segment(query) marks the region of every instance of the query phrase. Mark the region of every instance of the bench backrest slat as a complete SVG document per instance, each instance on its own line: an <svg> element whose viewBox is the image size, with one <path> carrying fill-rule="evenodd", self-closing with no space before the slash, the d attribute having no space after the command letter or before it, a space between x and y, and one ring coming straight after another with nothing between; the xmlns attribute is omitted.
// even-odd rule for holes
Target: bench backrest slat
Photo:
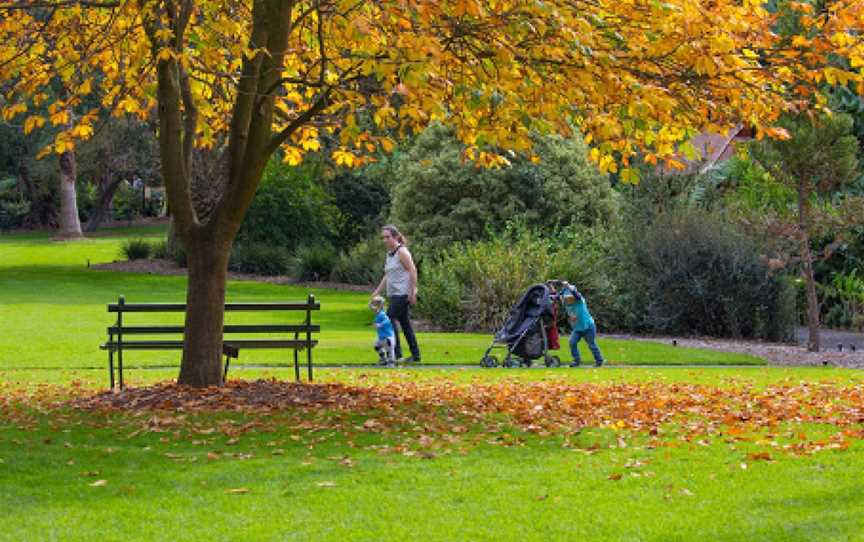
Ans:
<svg viewBox="0 0 864 542"><path fill-rule="evenodd" d="M281 310L320 310L320 303L316 302L310 303L298 303L225 303L225 311L241 311L246 310L250 311ZM137 303L126 303L122 304L108 304L108 312L184 312L186 309L186 304L178 303L149 303L145 304Z"/></svg>
<svg viewBox="0 0 864 542"><path fill-rule="evenodd" d="M314 333L320 332L320 325L292 324L280 325L282 324L270 325L245 324L237 325L233 324L223 326L223 334L234 333L270 333L283 332L304 333L308 330ZM184 332L184 326L180 325L156 325L150 326L135 325L131 326L122 326L122 333L127 334L178 334ZM107 333L117 334L120 330L117 325L107 327Z"/></svg>

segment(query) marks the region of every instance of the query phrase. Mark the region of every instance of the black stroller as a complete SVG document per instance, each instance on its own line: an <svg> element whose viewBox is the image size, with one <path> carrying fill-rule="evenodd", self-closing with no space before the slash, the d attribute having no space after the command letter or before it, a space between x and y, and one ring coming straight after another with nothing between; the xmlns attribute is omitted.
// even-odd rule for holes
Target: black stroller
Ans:
<svg viewBox="0 0 864 542"><path fill-rule="evenodd" d="M497 367L500 361L490 353L495 348L506 348L506 354L503 361L503 367L531 366L533 361L543 356L546 367L560 367L560 358L550 354L546 327L555 325L555 308L556 296L550 288L543 284L537 284L530 287L511 309L509 315L500 329L493 337L493 341L481 360L481 367Z"/></svg>

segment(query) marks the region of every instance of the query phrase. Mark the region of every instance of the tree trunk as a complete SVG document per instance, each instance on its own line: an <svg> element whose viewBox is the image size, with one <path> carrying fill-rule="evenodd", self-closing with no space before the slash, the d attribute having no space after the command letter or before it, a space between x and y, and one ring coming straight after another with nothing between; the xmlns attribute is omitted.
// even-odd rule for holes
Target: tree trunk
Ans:
<svg viewBox="0 0 864 542"><path fill-rule="evenodd" d="M813 267L813 258L810 246L809 223L809 179L799 179L798 186L799 230L801 243L803 270L806 288L807 314L809 332L808 345L808 351L816 352L820 351L820 311L817 294L815 277Z"/></svg>
<svg viewBox="0 0 864 542"><path fill-rule="evenodd" d="M77 208L76 179L76 164L74 151L67 151L59 156L60 170L60 204L59 231L57 237L62 238L79 238L83 236Z"/></svg>
<svg viewBox="0 0 864 542"><path fill-rule="evenodd" d="M195 387L218 386L223 384L221 357L222 351L225 292L228 256L230 252L230 246L221 246L199 239L194 243L190 243L188 258L188 275L184 345L180 374L178 383Z"/></svg>
<svg viewBox="0 0 864 542"><path fill-rule="evenodd" d="M92 232L96 231L109 215L113 198L122 181L119 177L112 182L110 179L110 175L106 175L100 182L98 188L98 195L97 202L92 214L84 227L84 231L88 232Z"/></svg>

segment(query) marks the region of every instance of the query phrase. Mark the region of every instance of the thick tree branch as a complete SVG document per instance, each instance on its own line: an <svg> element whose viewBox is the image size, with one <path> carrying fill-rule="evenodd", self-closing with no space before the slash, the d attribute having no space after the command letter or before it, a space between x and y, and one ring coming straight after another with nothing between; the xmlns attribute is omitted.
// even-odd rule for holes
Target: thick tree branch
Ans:
<svg viewBox="0 0 864 542"><path fill-rule="evenodd" d="M256 95L264 57L264 53L258 53L252 58L244 56L242 66L242 73L238 84L237 95L234 108L232 112L228 143L229 175L229 186L239 181L239 177L243 174L242 168L245 157L249 134L249 127L256 102ZM250 48L260 48L267 42L268 34L267 7L268 3L264 0L255 0L253 6L253 24L250 42Z"/></svg>
<svg viewBox="0 0 864 542"><path fill-rule="evenodd" d="M157 90L160 134L159 140L162 171L166 186L168 200L180 238L186 241L197 223L191 197L190 181L184 155L184 126L181 109L181 90L179 69L174 59L160 61L157 66L158 86Z"/></svg>
<svg viewBox="0 0 864 542"><path fill-rule="evenodd" d="M7 10L24 10L44 8L53 8L66 7L74 5L78 5L83 7L98 8L115 8L120 6L120 1L113 1L77 0L67 0L65 1L59 0L53 2L49 1L37 2L38 1L28 2L23 2L6 4L0 3L0 12Z"/></svg>
<svg viewBox="0 0 864 542"><path fill-rule="evenodd" d="M198 110L192 95L189 77L187 72L181 65L179 68L179 80L184 111L183 157L184 161L184 167L187 178L192 179L192 153L196 142Z"/></svg>
<svg viewBox="0 0 864 542"><path fill-rule="evenodd" d="M253 197L265 166L271 155L268 144L271 136L275 96L264 94L281 78L291 25L291 19L294 2L290 0L257 0L253 6L253 36L258 35L257 47L266 47L266 53L257 53L258 65L254 77L247 80L241 79L240 85L248 94L239 94L237 100L249 109L234 111L235 120L238 114L248 114L247 118L237 128L245 128L242 153L238 148L231 148L229 182L214 214L214 221L211 231L218 239L232 240ZM235 136L235 127L232 122L231 136Z"/></svg>
<svg viewBox="0 0 864 542"><path fill-rule="evenodd" d="M267 151L268 155L272 155L297 129L309 123L317 115L330 105L329 92L318 98L309 108L295 118L290 120L289 125L287 126L277 134L273 135L267 147Z"/></svg>

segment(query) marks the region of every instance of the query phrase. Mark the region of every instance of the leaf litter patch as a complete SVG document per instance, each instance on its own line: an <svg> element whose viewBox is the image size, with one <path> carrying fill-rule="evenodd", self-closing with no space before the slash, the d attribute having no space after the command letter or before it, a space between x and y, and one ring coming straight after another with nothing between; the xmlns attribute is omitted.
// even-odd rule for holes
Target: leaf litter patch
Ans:
<svg viewBox="0 0 864 542"><path fill-rule="evenodd" d="M628 440L638 436L650 446L705 446L718 441L755 447L751 460L770 460L773 456L760 450L806 454L825 449L846 449L854 441L864 439L864 385L844 386L827 383L784 383L757 390L747 385L715 387L706 385L674 383L595 384L560 381L535 382L457 383L445 380L380 382L355 385L334 383L308 384L273 380L231 381L224 387L194 388L166 383L114 392L94 393L83 388L39 386L24 393L0 385L0 405L8 411L46 412L58 409L106 414L145 420L144 431L159 431L162 425L193 426L198 413L236 412L251 417L267 417L269 427L281 415L285 424L307 433L329 431L342 434L350 440L357 434L411 434L411 441L423 446L442 437L449 443L468 440L515 446L525 440L512 433L513 429L542 436L565 435L565 445L572 444L571 437L587 427L613 430L612 447L627 447ZM261 422L249 425L254 430Z"/></svg>

